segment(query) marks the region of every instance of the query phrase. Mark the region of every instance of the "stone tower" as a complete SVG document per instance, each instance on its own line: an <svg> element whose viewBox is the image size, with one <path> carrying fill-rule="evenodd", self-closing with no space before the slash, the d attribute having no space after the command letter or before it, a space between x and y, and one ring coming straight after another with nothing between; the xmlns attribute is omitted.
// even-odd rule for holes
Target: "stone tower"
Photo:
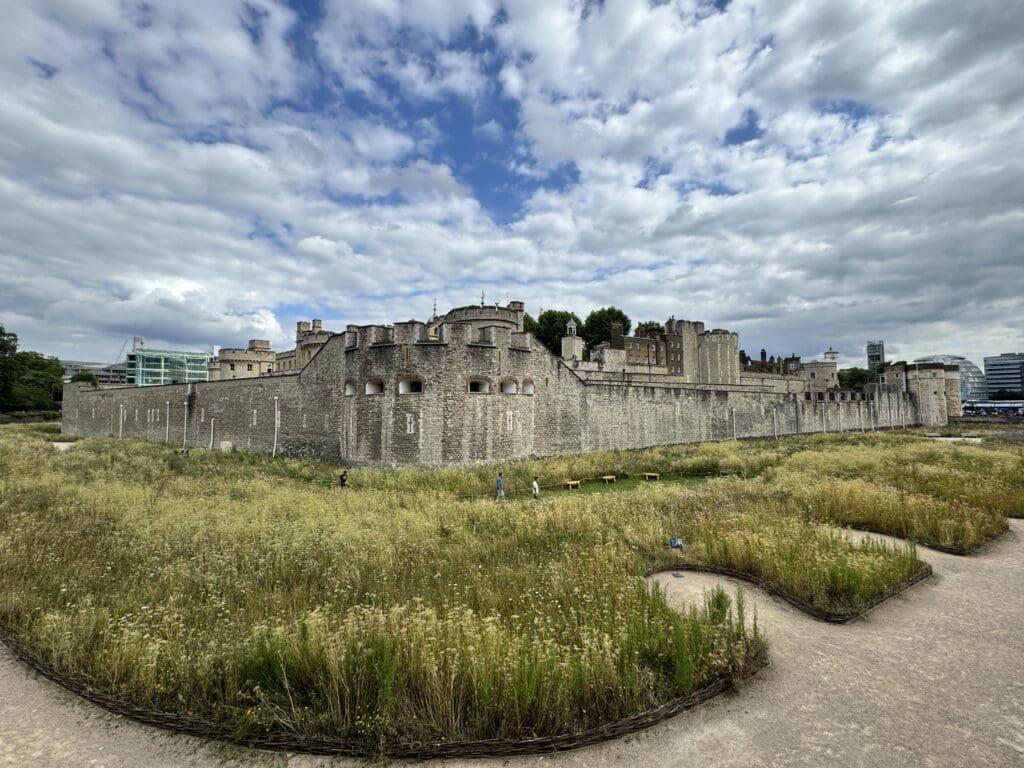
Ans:
<svg viewBox="0 0 1024 768"><path fill-rule="evenodd" d="M583 339L577 335L577 327L575 321L570 318L566 328L566 336L562 338L561 349L561 355L564 360L582 360L584 344Z"/></svg>

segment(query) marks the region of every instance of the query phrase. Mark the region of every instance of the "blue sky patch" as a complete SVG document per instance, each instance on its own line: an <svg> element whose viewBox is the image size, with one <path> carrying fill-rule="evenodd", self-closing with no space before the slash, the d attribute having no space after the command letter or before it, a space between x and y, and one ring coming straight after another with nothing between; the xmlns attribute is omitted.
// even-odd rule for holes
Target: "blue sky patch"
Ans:
<svg viewBox="0 0 1024 768"><path fill-rule="evenodd" d="M36 70L39 77L43 79L49 79L55 76L60 71L57 67L40 60L30 57L29 61Z"/></svg>
<svg viewBox="0 0 1024 768"><path fill-rule="evenodd" d="M742 122L726 131L724 141L725 145L734 145L741 144L758 139L764 134L764 130L759 126L759 117L756 111L752 109L748 109L745 113Z"/></svg>

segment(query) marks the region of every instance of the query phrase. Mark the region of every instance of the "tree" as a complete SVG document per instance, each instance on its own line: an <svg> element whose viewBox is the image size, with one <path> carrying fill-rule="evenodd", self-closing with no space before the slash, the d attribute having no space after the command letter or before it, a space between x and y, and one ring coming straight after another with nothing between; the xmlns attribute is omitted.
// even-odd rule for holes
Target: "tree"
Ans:
<svg viewBox="0 0 1024 768"><path fill-rule="evenodd" d="M12 398L12 390L15 377L14 359L17 352L18 338L16 334L6 332L4 326L0 324L0 411L7 410L14 410L11 406Z"/></svg>
<svg viewBox="0 0 1024 768"><path fill-rule="evenodd" d="M838 379L840 388L844 390L859 391L863 391L865 386L871 382L875 381L876 375L866 368L853 367L838 371Z"/></svg>
<svg viewBox="0 0 1024 768"><path fill-rule="evenodd" d="M665 329L664 325L656 321L651 320L642 322L637 325L635 333L639 336L644 334L644 332L654 332L657 334L661 334L665 333Z"/></svg>
<svg viewBox="0 0 1024 768"><path fill-rule="evenodd" d="M11 392L11 401L9 410L56 410L62 393L63 379L63 367L57 358L48 358L37 352L25 351L14 354L14 370L15 376Z"/></svg>
<svg viewBox="0 0 1024 768"><path fill-rule="evenodd" d="M18 338L16 334L8 332L0 325L0 411L45 410L56 410L62 393L63 365L55 358L48 358L36 352L28 351L17 351Z"/></svg>
<svg viewBox="0 0 1024 768"><path fill-rule="evenodd" d="M75 373L70 380L71 383L85 383L89 384L94 388L98 388L99 380L93 371L84 369Z"/></svg>
<svg viewBox="0 0 1024 768"><path fill-rule="evenodd" d="M572 312L557 310L544 310L534 322L530 317L531 329L524 316L524 330L530 331L547 349L557 356L561 354L561 340L567 333L566 326L570 319L574 321L578 327L582 325L580 319Z"/></svg>
<svg viewBox="0 0 1024 768"><path fill-rule="evenodd" d="M7 332L2 324L0 324L0 360L12 356L16 353L18 344L18 338L17 334Z"/></svg>
<svg viewBox="0 0 1024 768"><path fill-rule="evenodd" d="M611 340L612 335L612 323L616 322L621 323L623 335L628 335L631 327L631 320L624 312L612 306L591 311L584 324L580 334L583 338L588 350L600 343Z"/></svg>

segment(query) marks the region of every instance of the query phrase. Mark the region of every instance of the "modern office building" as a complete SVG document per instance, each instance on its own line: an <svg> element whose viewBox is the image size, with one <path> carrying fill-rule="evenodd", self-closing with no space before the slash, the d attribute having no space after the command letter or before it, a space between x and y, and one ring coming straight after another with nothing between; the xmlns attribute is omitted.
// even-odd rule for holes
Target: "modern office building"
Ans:
<svg viewBox="0 0 1024 768"><path fill-rule="evenodd" d="M209 355L205 352L148 349L143 347L143 340L139 337L135 337L132 352L128 354L126 362L126 383L135 386L153 386L167 384L189 383L208 380L208 365Z"/></svg>
<svg viewBox="0 0 1024 768"><path fill-rule="evenodd" d="M68 382L77 373L81 371L91 371L97 378L98 383L102 385L117 385L126 383L126 363L106 364L99 362L68 360L61 360L64 370L64 381Z"/></svg>
<svg viewBox="0 0 1024 768"><path fill-rule="evenodd" d="M869 341L866 343L867 363L867 369L876 373L885 361L884 340L878 340L876 341Z"/></svg>
<svg viewBox="0 0 1024 768"><path fill-rule="evenodd" d="M984 364L988 395L992 397L1001 391L1020 392L1024 391L1024 353L1004 353L997 356L984 358Z"/></svg>
<svg viewBox="0 0 1024 768"><path fill-rule="evenodd" d="M962 356L954 355L933 355L915 359L914 363L930 363L935 362L958 366L960 371L960 382L961 400L965 402L985 399L988 395L985 375L973 362Z"/></svg>

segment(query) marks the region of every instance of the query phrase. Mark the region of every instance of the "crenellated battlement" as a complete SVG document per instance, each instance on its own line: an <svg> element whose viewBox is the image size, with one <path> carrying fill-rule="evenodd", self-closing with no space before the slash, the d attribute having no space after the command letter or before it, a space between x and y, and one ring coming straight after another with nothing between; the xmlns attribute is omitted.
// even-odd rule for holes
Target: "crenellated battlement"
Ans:
<svg viewBox="0 0 1024 768"><path fill-rule="evenodd" d="M204 382L189 390L170 388L128 388L95 391L72 384L65 388L63 428L71 434L104 434L211 448L225 443L242 450L325 459L351 465L460 465L589 451L625 449L677 443L827 431L866 430L946 423L946 394L958 389L958 374L948 366L892 366L889 384L865 396L838 390L833 363L805 363L806 376L741 370L738 334L695 321L669 319L664 325L627 338L620 326L609 341L588 351L570 323L557 356L523 329L524 304L510 301L506 307L481 305L458 308L424 322L413 319L392 324L349 325L338 335L322 329L317 321L299 323L294 369L287 375ZM265 353L261 344L245 353Z"/></svg>

